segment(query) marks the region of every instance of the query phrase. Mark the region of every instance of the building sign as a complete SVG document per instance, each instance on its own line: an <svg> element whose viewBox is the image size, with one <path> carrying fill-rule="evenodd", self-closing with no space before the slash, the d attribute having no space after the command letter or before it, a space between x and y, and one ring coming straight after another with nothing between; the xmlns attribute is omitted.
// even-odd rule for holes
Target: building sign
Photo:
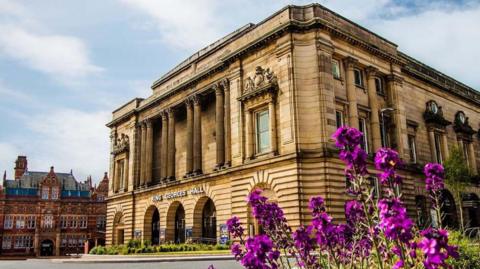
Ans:
<svg viewBox="0 0 480 269"><path fill-rule="evenodd" d="M220 241L219 243L223 245L227 244L227 242L229 238L229 234L228 229L226 224L220 224Z"/></svg>
<svg viewBox="0 0 480 269"><path fill-rule="evenodd" d="M164 194L159 194L152 196L152 201L155 202L159 202L165 200L169 200L182 197L186 197L188 195L197 195L205 193L204 189L201 187L193 187L192 189L188 190L182 190L168 193Z"/></svg>
<svg viewBox="0 0 480 269"><path fill-rule="evenodd" d="M141 238L142 234L142 231L140 230L135 230L134 233L134 237L137 239Z"/></svg>

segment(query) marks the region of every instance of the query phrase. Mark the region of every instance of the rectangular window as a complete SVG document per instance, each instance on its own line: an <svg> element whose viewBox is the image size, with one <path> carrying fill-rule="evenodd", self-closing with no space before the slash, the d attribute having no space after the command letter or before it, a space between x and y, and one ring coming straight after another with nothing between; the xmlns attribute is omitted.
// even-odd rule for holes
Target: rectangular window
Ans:
<svg viewBox="0 0 480 269"><path fill-rule="evenodd" d="M336 125L337 129L345 125L343 113L342 111L338 111L337 109L336 114Z"/></svg>
<svg viewBox="0 0 480 269"><path fill-rule="evenodd" d="M70 227L73 228L77 228L77 218L76 216L72 216L71 219L71 223Z"/></svg>
<svg viewBox="0 0 480 269"><path fill-rule="evenodd" d="M51 198L54 200L58 199L59 193L58 187L53 187L52 190Z"/></svg>
<svg viewBox="0 0 480 269"><path fill-rule="evenodd" d="M17 249L22 249L29 248L33 246L33 241L31 236L27 235L18 235L20 236L16 236L14 240L14 248Z"/></svg>
<svg viewBox="0 0 480 269"><path fill-rule="evenodd" d="M410 162L413 163L417 163L416 145L416 137L413 135L408 135L409 152L410 158Z"/></svg>
<svg viewBox="0 0 480 269"><path fill-rule="evenodd" d="M468 143L464 141L462 141L463 153L464 157L463 155L466 165L467 163L467 167L470 167L469 152L469 150Z"/></svg>
<svg viewBox="0 0 480 269"><path fill-rule="evenodd" d="M53 228L54 225L53 220L53 215L45 215L43 218L43 228Z"/></svg>
<svg viewBox="0 0 480 269"><path fill-rule="evenodd" d="M257 153L263 153L267 152L270 148L270 142L269 121L269 112L268 110L264 110L256 113L256 119L257 149Z"/></svg>
<svg viewBox="0 0 480 269"><path fill-rule="evenodd" d="M61 247L66 247L67 245L67 240L65 237L61 239Z"/></svg>
<svg viewBox="0 0 480 269"><path fill-rule="evenodd" d="M380 195L380 186L378 178L374 177L368 177L369 182L372 193L373 198L378 198Z"/></svg>
<svg viewBox="0 0 480 269"><path fill-rule="evenodd" d="M36 220L35 216L28 216L27 219L27 228L30 229L34 229L36 226Z"/></svg>
<svg viewBox="0 0 480 269"><path fill-rule="evenodd" d="M339 79L340 79L341 75L340 77L340 65L338 60L332 59L332 74L334 78Z"/></svg>
<svg viewBox="0 0 480 269"><path fill-rule="evenodd" d="M42 199L46 200L49 199L49 188L47 187L42 187Z"/></svg>
<svg viewBox="0 0 480 269"><path fill-rule="evenodd" d="M25 227L25 217L23 216L17 216L16 219L16 229L24 229Z"/></svg>
<svg viewBox="0 0 480 269"><path fill-rule="evenodd" d="M361 148L367 152L367 153L369 152L368 143L368 131L367 127L366 120L365 118L359 118L359 129L363 134L363 138L361 142Z"/></svg>
<svg viewBox="0 0 480 269"><path fill-rule="evenodd" d="M390 118L384 115L383 120L380 116L380 127L381 137L382 147L391 147L390 139L390 135L389 128L391 126L390 123Z"/></svg>
<svg viewBox="0 0 480 269"><path fill-rule="evenodd" d="M355 85L359 87L363 87L364 86L363 81L363 77L362 73L360 69L354 69L354 79Z"/></svg>
<svg viewBox="0 0 480 269"><path fill-rule="evenodd" d="M61 228L65 229L66 227L67 229L68 225L67 216L61 216L60 219L60 224Z"/></svg>
<svg viewBox="0 0 480 269"><path fill-rule="evenodd" d="M97 223L96 223L98 231L99 230L104 230L106 226L106 220L105 216L98 216L97 219Z"/></svg>
<svg viewBox="0 0 480 269"><path fill-rule="evenodd" d="M383 81L381 78L377 77L375 79L375 84L376 92L383 95L384 94L385 94L384 86Z"/></svg>
<svg viewBox="0 0 480 269"><path fill-rule="evenodd" d="M2 245L2 249L11 249L12 245L12 237L10 236L3 236Z"/></svg>
<svg viewBox="0 0 480 269"><path fill-rule="evenodd" d="M4 229L12 229L13 227L13 216L9 215L5 215L4 220Z"/></svg>
<svg viewBox="0 0 480 269"><path fill-rule="evenodd" d="M82 216L81 218L80 216L80 222L79 220L80 224L80 228L84 229L87 228L87 216Z"/></svg>
<svg viewBox="0 0 480 269"><path fill-rule="evenodd" d="M442 148L441 138L441 134L437 133L434 134L434 138L435 152L436 162L441 164L443 163Z"/></svg>

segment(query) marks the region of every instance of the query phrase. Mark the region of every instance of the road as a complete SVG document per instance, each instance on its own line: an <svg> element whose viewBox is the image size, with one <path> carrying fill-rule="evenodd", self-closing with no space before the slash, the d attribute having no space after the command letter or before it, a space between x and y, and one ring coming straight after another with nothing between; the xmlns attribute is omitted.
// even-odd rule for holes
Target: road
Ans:
<svg viewBox="0 0 480 269"><path fill-rule="evenodd" d="M12 261L0 260L0 269L113 269L169 269L207 269L212 263L216 269L240 269L242 268L236 261L196 261L180 262L182 261L174 262L159 262L151 263L147 262L133 263L57 263L44 259L37 259L33 260Z"/></svg>

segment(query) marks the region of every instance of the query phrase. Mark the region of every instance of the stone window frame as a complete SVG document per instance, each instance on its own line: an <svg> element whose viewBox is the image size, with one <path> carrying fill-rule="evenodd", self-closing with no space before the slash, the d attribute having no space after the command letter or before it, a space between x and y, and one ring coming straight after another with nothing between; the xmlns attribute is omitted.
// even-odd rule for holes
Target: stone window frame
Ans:
<svg viewBox="0 0 480 269"><path fill-rule="evenodd" d="M407 140L409 151L410 163L415 164L419 163L418 162L418 157L417 140L417 135L418 123L415 122L407 119ZM413 149L412 147L412 143L410 142L413 142Z"/></svg>
<svg viewBox="0 0 480 269"><path fill-rule="evenodd" d="M338 80L342 80L342 70L341 61L337 59L333 58L332 59L332 76L333 78ZM338 71L338 76L335 76L335 66L337 67Z"/></svg>
<svg viewBox="0 0 480 269"><path fill-rule="evenodd" d="M114 162L113 173L112 180L113 178L113 192L116 193L121 193L126 191L128 186L128 184L129 156L128 151L124 151L115 155L113 162ZM118 169L122 170L122 178L118 178ZM123 164L121 168L120 168L120 164ZM118 186L115 185L118 184Z"/></svg>
<svg viewBox="0 0 480 269"><path fill-rule="evenodd" d="M5 215L4 218L4 229L13 229L14 220L14 216L12 215Z"/></svg>
<svg viewBox="0 0 480 269"><path fill-rule="evenodd" d="M359 67L355 67L353 68L354 76L354 82L355 86L364 89L365 87L365 81L363 71ZM358 81L357 82L357 77L360 80ZM358 73L358 76L357 75Z"/></svg>
<svg viewBox="0 0 480 269"><path fill-rule="evenodd" d="M10 235L4 235L2 241L2 249L11 249L12 247L12 236Z"/></svg>
<svg viewBox="0 0 480 269"><path fill-rule="evenodd" d="M253 140L254 142L255 154L257 156L265 154L271 152L272 147L270 139L271 134L270 133L271 131L269 127L270 125L271 116L269 112L267 104L252 111L254 122L253 121L254 129L254 135L255 139ZM261 114L266 114L268 119L265 133L266 132L268 136L268 145L265 149L261 149L260 146L260 138L261 140L259 127L260 121L259 123L259 118Z"/></svg>

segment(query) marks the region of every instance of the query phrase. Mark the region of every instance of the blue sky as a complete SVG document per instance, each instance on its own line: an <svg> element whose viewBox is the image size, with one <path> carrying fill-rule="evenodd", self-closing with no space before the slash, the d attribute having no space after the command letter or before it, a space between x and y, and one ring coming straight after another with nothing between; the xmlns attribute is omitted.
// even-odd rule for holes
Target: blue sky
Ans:
<svg viewBox="0 0 480 269"><path fill-rule="evenodd" d="M307 4L307 1L201 0L138 0L26 1L0 0L0 171L6 170L10 179L13 172L13 162L20 153L28 156L30 170L47 170L53 164L57 171L73 171L77 178L82 180L91 174L96 182L108 168L109 130L104 126L110 119L112 110L134 97L149 96L151 83L168 70L197 50L249 22L256 23L288 4ZM480 59L480 1L356 0L326 0L318 2L381 35L399 45L400 50L476 89L480 89L479 63Z"/></svg>

